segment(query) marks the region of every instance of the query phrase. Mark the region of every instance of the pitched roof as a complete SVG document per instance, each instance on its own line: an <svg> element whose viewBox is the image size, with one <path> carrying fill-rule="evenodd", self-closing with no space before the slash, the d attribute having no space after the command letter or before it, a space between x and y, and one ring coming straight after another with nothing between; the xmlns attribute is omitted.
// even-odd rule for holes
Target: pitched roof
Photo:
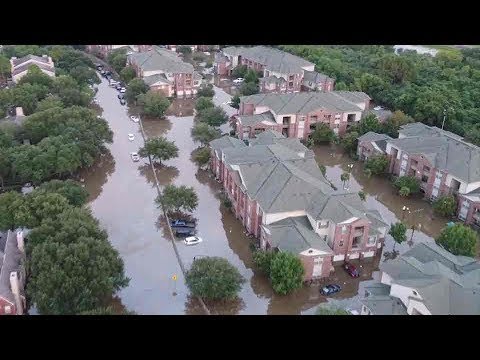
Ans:
<svg viewBox="0 0 480 360"><path fill-rule="evenodd" d="M286 83L286 80L282 77L278 77L274 75L270 75L270 76L259 79L260 83L269 84L279 84Z"/></svg>
<svg viewBox="0 0 480 360"><path fill-rule="evenodd" d="M34 60L34 61L43 63L48 64L49 62L48 57L39 56L33 55L29 54L31 55L27 55L21 58L13 59L12 60L14 66L17 66L21 64L30 60Z"/></svg>
<svg viewBox="0 0 480 360"><path fill-rule="evenodd" d="M413 288L420 294L424 303L432 314L480 314L480 263L474 259L462 256L455 256L432 242L418 244L398 258L384 264L383 271L393 279L393 283Z"/></svg>
<svg viewBox="0 0 480 360"><path fill-rule="evenodd" d="M35 66L39 67L39 68L50 72L55 73L55 68L49 64L45 64L29 63L25 63L27 64L20 65L16 67L15 68L12 73L12 77L13 76L28 70L30 67Z"/></svg>
<svg viewBox="0 0 480 360"><path fill-rule="evenodd" d="M270 224L265 227L271 232L272 246L282 251L288 251L297 254L301 252L312 248L329 254L333 253L327 243L316 234L311 226L309 221L306 216L302 216L298 217L290 217Z"/></svg>
<svg viewBox="0 0 480 360"><path fill-rule="evenodd" d="M267 110L267 112L259 114L249 115L238 115L237 118L241 123L242 125L247 126L253 126L259 124L263 124L267 125L276 124L275 119L271 112Z"/></svg>
<svg viewBox="0 0 480 360"><path fill-rule="evenodd" d="M306 82L311 82L316 84L321 83L328 81L333 81L333 79L328 76L324 74L319 73L315 71L304 71L304 76L303 81Z"/></svg>
<svg viewBox="0 0 480 360"><path fill-rule="evenodd" d="M359 95L353 95L348 92L340 92L332 91L327 93L317 92L304 92L284 94L267 93L241 97L241 102L251 104L258 106L267 106L276 114L306 114L321 109L327 109L331 111L346 112L359 112L363 110L349 99L356 99L356 101L363 96ZM367 97L368 95L361 93Z"/></svg>
<svg viewBox="0 0 480 360"><path fill-rule="evenodd" d="M370 131L366 133L359 137L358 136L358 141L373 141L375 142L381 140L393 140L389 135L385 134L379 134L372 131Z"/></svg>
<svg viewBox="0 0 480 360"><path fill-rule="evenodd" d="M390 296L390 289L391 287L385 284L377 282L373 282L365 286L366 296L360 300L362 304L368 308L372 313L374 315L406 315L408 314L406 309L402 302L397 298Z"/></svg>
<svg viewBox="0 0 480 360"><path fill-rule="evenodd" d="M152 47L154 48L146 52L134 53L128 56L130 60L138 66L144 71L162 71L168 73L194 73L194 66L185 62L173 52L164 48Z"/></svg>
<svg viewBox="0 0 480 360"><path fill-rule="evenodd" d="M216 150L220 150L229 148L234 147L234 148L239 147L246 147L246 144L241 140L240 139L228 136L223 136L219 138L211 141L210 144L211 147Z"/></svg>
<svg viewBox="0 0 480 360"><path fill-rule="evenodd" d="M314 64L302 58L275 48L263 46L255 46L253 47L228 47L223 49L223 53L234 56L241 55L243 58L265 65L267 70L284 74L297 73L301 73L305 67L309 67L314 66Z"/></svg>
<svg viewBox="0 0 480 360"><path fill-rule="evenodd" d="M167 84L172 84L172 82L168 80L164 74L154 74L156 75L147 76L143 78L144 82L148 85L150 86L154 84L159 82Z"/></svg>
<svg viewBox="0 0 480 360"><path fill-rule="evenodd" d="M464 141L458 136L434 127L429 127L420 123L406 124L400 131L401 134L407 134L407 137L389 140L392 145L411 154L420 154L425 156L433 166L441 170L445 170L454 176L468 183L480 181L480 148ZM419 135L409 135L415 131Z"/></svg>

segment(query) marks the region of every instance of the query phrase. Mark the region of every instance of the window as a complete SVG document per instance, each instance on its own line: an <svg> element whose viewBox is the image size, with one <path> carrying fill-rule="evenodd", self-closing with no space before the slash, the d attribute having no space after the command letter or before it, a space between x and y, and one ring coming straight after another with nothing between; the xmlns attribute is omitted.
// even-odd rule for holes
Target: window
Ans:
<svg viewBox="0 0 480 360"><path fill-rule="evenodd" d="M428 173L429 171L430 173L430 168L428 166L424 166L423 169L423 171Z"/></svg>
<svg viewBox="0 0 480 360"><path fill-rule="evenodd" d="M293 87L293 82L292 81L288 83L290 84L287 86L292 87Z"/></svg>
<svg viewBox="0 0 480 360"><path fill-rule="evenodd" d="M425 183L428 182L428 176L424 175L423 175L421 179L423 183L424 181Z"/></svg>
<svg viewBox="0 0 480 360"><path fill-rule="evenodd" d="M368 241L368 245L374 245L376 241L376 236L369 236Z"/></svg>
<svg viewBox="0 0 480 360"><path fill-rule="evenodd" d="M290 75L289 77L289 81L293 81L294 79L294 75Z"/></svg>
<svg viewBox="0 0 480 360"><path fill-rule="evenodd" d="M4 310L5 314L11 314L12 312L11 306L9 305L5 305Z"/></svg>
<svg viewBox="0 0 480 360"><path fill-rule="evenodd" d="M344 243L344 241L342 240L340 240L339 245L341 247L343 247Z"/></svg>
<svg viewBox="0 0 480 360"><path fill-rule="evenodd" d="M346 234L347 230L347 226L343 225L341 229L341 233L344 234Z"/></svg>

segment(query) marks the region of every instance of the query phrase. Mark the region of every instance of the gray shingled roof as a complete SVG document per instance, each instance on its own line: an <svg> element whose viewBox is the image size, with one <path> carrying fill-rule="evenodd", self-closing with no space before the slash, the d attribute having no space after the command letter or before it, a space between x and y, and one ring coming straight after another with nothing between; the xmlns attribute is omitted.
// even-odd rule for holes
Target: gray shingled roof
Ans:
<svg viewBox="0 0 480 360"><path fill-rule="evenodd" d="M405 151L410 154L420 154L425 156L433 166L441 170L446 170L454 176L468 183L480 181L480 148L464 141L458 136L451 136L449 133L437 128L432 128L420 123L413 123L405 127L406 131L400 130L405 134L410 134L415 130L420 134L426 135L412 136L390 140L388 142L400 149Z"/></svg>
<svg viewBox="0 0 480 360"><path fill-rule="evenodd" d="M148 85L150 86L158 82L160 82L168 84L172 84L172 82L168 80L164 74L154 74L156 75L147 76L143 78L144 82Z"/></svg>
<svg viewBox="0 0 480 360"><path fill-rule="evenodd" d="M283 77L279 77L272 75L271 76L265 77L260 79L260 83L269 84L284 84L287 82Z"/></svg>
<svg viewBox="0 0 480 360"><path fill-rule="evenodd" d="M432 242L418 244L398 258L383 265L383 271L393 279L393 283L414 288L421 296L425 304L432 314L480 314L480 264L475 259L462 256L455 256Z"/></svg>
<svg viewBox="0 0 480 360"><path fill-rule="evenodd" d="M214 140L210 141L210 146L215 150L221 150L233 147L235 148L238 147L246 147L246 144L241 140L240 139L228 136L223 136L219 138Z"/></svg>
<svg viewBox="0 0 480 360"><path fill-rule="evenodd" d="M304 71L304 76L303 81L306 82L311 82L315 84L327 82L325 81L332 81L333 79L326 75L315 71Z"/></svg>
<svg viewBox="0 0 480 360"><path fill-rule="evenodd" d="M271 112L267 110L267 112L259 114L249 115L238 115L237 117L240 121L243 126L253 126L261 123L268 124L276 124L275 119Z"/></svg>
<svg viewBox="0 0 480 360"><path fill-rule="evenodd" d="M129 59L144 71L160 71L168 73L194 73L194 66L185 62L173 52L164 48L153 47L153 49L146 52L135 53L129 56Z"/></svg>
<svg viewBox="0 0 480 360"><path fill-rule="evenodd" d="M276 115L285 114L307 114L322 108L335 112L360 112L362 109L346 98L358 98L362 96L358 95L345 95L349 92L340 92L332 91L327 93L317 92L304 92L284 94L277 94L273 93L265 94L258 94L249 96L241 97L241 102L252 104L259 106L268 106Z"/></svg>
<svg viewBox="0 0 480 360"><path fill-rule="evenodd" d="M359 137L358 136L358 141L373 141L375 142L381 140L393 140L389 135L385 134L380 134L370 131L366 133Z"/></svg>
<svg viewBox="0 0 480 360"><path fill-rule="evenodd" d="M39 67L41 69L55 73L55 68L52 66L48 64L27 63L27 64L22 65L15 67L14 71L12 72L12 76L13 76L28 70L30 67L35 66Z"/></svg>
<svg viewBox="0 0 480 360"><path fill-rule="evenodd" d="M228 47L223 49L224 53L229 55L236 56L240 55L244 58L265 65L267 70L284 74L301 73L304 67L314 66L314 64L302 58L280 50L264 46L256 46L252 47Z"/></svg>
<svg viewBox="0 0 480 360"><path fill-rule="evenodd" d="M371 311L373 315L408 315L407 311L405 307L401 301L397 298L388 296L374 296L370 297L361 299L361 303L367 307Z"/></svg>
<svg viewBox="0 0 480 360"><path fill-rule="evenodd" d="M293 217L284 219L266 226L271 234L272 246L279 249L281 251L287 251L296 254L311 248L325 252L332 255L332 251L325 241L320 238L313 230L306 216L302 216L300 217Z"/></svg>
<svg viewBox="0 0 480 360"><path fill-rule="evenodd" d="M21 58L15 59L12 60L14 66L18 66L19 65L30 60L35 60L35 61L44 63L48 64L48 58L46 57L39 56L33 55L29 54L31 55L27 55Z"/></svg>

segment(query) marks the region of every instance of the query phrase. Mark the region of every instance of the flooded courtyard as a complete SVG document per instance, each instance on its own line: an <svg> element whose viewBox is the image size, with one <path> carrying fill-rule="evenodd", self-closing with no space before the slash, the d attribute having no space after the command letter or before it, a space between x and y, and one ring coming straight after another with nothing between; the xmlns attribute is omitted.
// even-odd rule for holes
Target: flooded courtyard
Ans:
<svg viewBox="0 0 480 360"><path fill-rule="evenodd" d="M110 241L124 259L126 275L131 279L129 286L117 294L116 305L120 304L140 314L205 314L202 308L189 294L169 236L162 221L161 214L154 201L157 195L153 173L147 161L132 162L129 154L138 150L143 144L139 125L129 119L129 109L119 104L116 90L109 88L103 79L97 97L105 117L114 133L114 141L109 147L110 153L104 156L90 169L81 174L85 185L90 194L90 206L94 214L108 232ZM242 225L220 201L221 187L208 171L201 170L191 161L191 154L200 145L193 142L190 133L194 123L192 100L175 100L165 120L144 120L143 125L147 138L162 136L174 141L179 149L179 156L155 168L161 187L170 184L192 186L198 194L199 204L193 215L197 220L197 232L205 240L197 246L186 247L181 240L176 240L181 259L187 269L195 256L205 255L223 257L233 264L247 280L242 289L239 302L224 304L206 304L213 314L308 314L327 299L319 294L319 286L304 287L290 296L281 296L274 294L268 280L254 269L250 247L251 240L246 236ZM388 224L403 218L408 225L417 225L412 242L397 245L395 249L402 253L418 241L432 241L445 224L445 220L433 218L429 204L423 201L400 198L386 179L368 178L364 175L360 163L354 162L349 185L350 190L357 192L364 189L367 207L378 210ZM358 262L363 276L356 279L351 278L338 265L335 274L328 280L342 285L342 291L330 298L352 308L358 308L358 293L363 281L372 279L374 273L386 259L384 255ZM326 175L340 190L343 186L339 175L347 170L352 161L332 145L315 148L318 162L326 166ZM237 111L226 104L232 96L215 86L216 93L213 101L225 110L229 116ZM392 252L393 240L388 236L384 252ZM132 142L128 140L129 132L136 136ZM222 127L222 131L229 131L227 124ZM402 206L408 207L409 211L402 212ZM173 282L173 275L179 278Z"/></svg>

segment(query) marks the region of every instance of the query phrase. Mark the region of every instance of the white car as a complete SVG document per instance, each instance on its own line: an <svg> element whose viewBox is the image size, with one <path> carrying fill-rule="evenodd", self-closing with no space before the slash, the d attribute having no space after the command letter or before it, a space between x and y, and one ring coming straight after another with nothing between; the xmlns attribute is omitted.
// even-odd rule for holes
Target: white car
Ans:
<svg viewBox="0 0 480 360"><path fill-rule="evenodd" d="M383 110L383 107L379 106L374 107L374 110L379 111L379 110Z"/></svg>
<svg viewBox="0 0 480 360"><path fill-rule="evenodd" d="M120 93L125 93L126 92L126 88L124 87L123 86L120 90Z"/></svg>
<svg viewBox="0 0 480 360"><path fill-rule="evenodd" d="M138 162L140 159L139 155L137 154L139 153L133 152L130 154L132 159L134 162Z"/></svg>
<svg viewBox="0 0 480 360"><path fill-rule="evenodd" d="M242 83L243 81L244 83L244 78L236 78L238 79L234 79L233 82L233 83L238 84Z"/></svg>
<svg viewBox="0 0 480 360"><path fill-rule="evenodd" d="M200 237L196 236L192 236L190 237L186 237L184 241L185 245L195 245L201 243L203 241Z"/></svg>
<svg viewBox="0 0 480 360"><path fill-rule="evenodd" d="M130 134L132 133L128 134L128 139L131 141L133 141L135 137L134 138L134 134Z"/></svg>
<svg viewBox="0 0 480 360"><path fill-rule="evenodd" d="M133 53L134 52L130 51L125 54L127 55L132 55Z"/></svg>
<svg viewBox="0 0 480 360"><path fill-rule="evenodd" d="M140 119L139 116L135 116L134 115L130 116L130 118L133 122L138 123Z"/></svg>

